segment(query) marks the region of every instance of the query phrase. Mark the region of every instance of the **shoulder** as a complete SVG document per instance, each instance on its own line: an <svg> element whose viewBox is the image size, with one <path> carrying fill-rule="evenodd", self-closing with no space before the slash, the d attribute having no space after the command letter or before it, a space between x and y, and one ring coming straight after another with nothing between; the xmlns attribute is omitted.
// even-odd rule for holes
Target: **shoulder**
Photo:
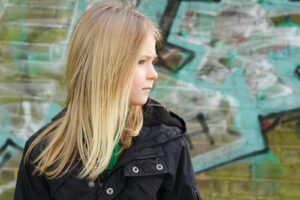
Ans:
<svg viewBox="0 0 300 200"><path fill-rule="evenodd" d="M166 143L168 143L181 145L185 145L186 131L186 126L184 120L174 113L172 111L168 110L164 107L158 102L150 98L144 106L143 109L144 120L142 129L138 137L134 139L134 144L132 145L136 148L144 148L150 146L155 146L159 145L163 146L167 145L167 146L171 145Z"/></svg>
<svg viewBox="0 0 300 200"><path fill-rule="evenodd" d="M163 125L175 127L180 128L184 133L186 130L186 128L184 120L176 114L166 108L158 102L156 100L149 98L146 104L144 105L143 110L144 122L143 126L148 127L160 125L164 124Z"/></svg>

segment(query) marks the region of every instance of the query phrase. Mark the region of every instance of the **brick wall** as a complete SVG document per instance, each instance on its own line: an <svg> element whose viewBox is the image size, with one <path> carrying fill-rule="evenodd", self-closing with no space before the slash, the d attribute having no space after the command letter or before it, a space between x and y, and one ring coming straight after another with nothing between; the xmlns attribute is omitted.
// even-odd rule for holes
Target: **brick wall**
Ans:
<svg viewBox="0 0 300 200"><path fill-rule="evenodd" d="M270 151L266 154L260 155L255 157L230 164L214 169L208 171L197 175L197 180L203 195L204 199L213 200L225 199L236 200L296 200L300 199L300 172L299 168L300 164L300 129L295 129L295 125L293 122L277 126L274 130L267 133L267 139L269 143L269 147Z"/></svg>
<svg viewBox="0 0 300 200"><path fill-rule="evenodd" d="M260 155L254 155L245 159L234 162L208 170L197 175L197 180L203 197L208 200L239 200L254 200L258 199L267 200L296 200L300 199L300 138L299 117L287 122L285 121L276 125L274 129L265 133L264 136L267 142L268 152ZM182 7L181 5L188 2L180 0L142 0L132 2L140 2L139 6L143 12L153 18L164 31L174 37L172 41L166 42L170 49L177 45L181 47L172 50L176 54L169 56L170 60L165 60L166 68L171 69L170 73L179 79L178 83L175 81L171 92L177 89L177 85L184 81L189 82L200 88L204 88L207 84L195 79L195 75L200 71L195 71L201 61L201 57L205 49L197 40L197 33L203 27L201 23L204 23L205 28L204 32L215 28L211 26L213 16L217 16L219 4L215 3L220 1L209 0L197 1L190 1L192 4ZM24 112L21 106L23 102L22 98L12 106L10 100L15 100L15 97L11 99L11 88L4 88L4 91L0 90L0 94L5 96L0 98L0 134L2 134L1 129L12 131L12 127L23 127L22 119L24 118ZM11 54L7 54L4 58L0 56L0 71L6 63L8 67L14 67L15 73L23 73L23 71L15 70L20 68L19 61L26 57L28 62L35 63L31 59L36 59L40 62L44 60L47 66L53 66L48 63L48 59L62 56L65 48L55 49L48 52L44 52L47 58L40 55L40 52L24 52L9 46L4 46L5 51L0 53L12 51ZM9 200L13 198L14 186L21 154L22 152L16 149L10 156L12 156L4 166L0 166L0 200ZM286 10L289 7L288 0L282 0L282 4L278 3L274 3L270 0L260 0L261 5L272 6L267 8ZM184 23L182 32L178 36L176 31L171 31L172 26L176 23L176 19L180 19L186 16L186 28ZM19 83L18 77L0 73L0 85L4 79L4 83L7 79L11 82L15 81ZM13 120L4 122L1 113L1 106L7 109ZM32 124L38 124L44 119L43 116L36 117L40 112L32 113ZM298 23L299 30L299 3L294 8L296 14L291 15L291 19ZM276 62L280 63L284 60L290 60L289 53L290 47L287 51L283 51L280 58ZM230 62L238 55L234 50L227 57L221 58L221 60ZM229 116L225 124L233 127L232 121L233 115L226 113L229 105L222 111ZM177 66L180 60L191 55L195 55L190 62L183 61L184 66ZM199 24L195 17L199 16L200 9L204 14L204 20ZM283 110L295 109L297 107L292 107L291 101L287 101ZM227 41L243 42L246 38L233 38ZM14 134L8 133L10 139L15 139L14 136L23 131L17 130ZM275 18L273 22L280 23L288 17ZM286 70L284 76L294 78L294 74ZM203 108L208 107L212 94L205 103L201 104ZM187 76L182 78L175 70L177 68ZM222 135L217 137L223 144L227 139ZM190 105L191 102L183 100L178 105ZM258 98L251 96L255 105L259 105ZM11 38L4 35L0 39L11 44L7 38ZM295 63L299 65L298 53L295 53ZM43 79L45 74L51 74L51 70L41 72ZM34 132L30 126L26 131L27 135ZM191 9L186 15L180 8ZM49 38L45 37L43 42L52 41L52 35ZM289 85L298 84L294 89L300 88L298 82L293 82ZM5 156L5 150L4 153L0 152L0 160ZM239 94L232 97L239 102ZM16 39L18 40L26 39L26 35ZM31 78L32 80L39 75L34 73ZM253 108L259 111L262 107L257 106ZM22 147L24 140L16 145ZM191 31L189 20L193 20ZM175 39L182 36L182 40L175 41ZM8 122L12 123L10 127L6 128ZM235 85L240 85L240 81L234 82ZM61 82L61 76L58 80L54 77L57 82ZM21 4L27 2L25 1L17 1ZM207 13L215 13L211 16L205 14ZM189 38L190 32L195 34ZM222 110L222 106L214 110ZM244 93L250 92L245 88ZM200 149L204 149L207 147L200 146ZM0 14L4 7L0 7ZM11 18L0 19L0 21L9 19ZM270 53L268 48L264 51ZM243 133L235 136L243 136ZM207 98L202 96L201 100ZM11 111L9 109L18 107ZM208 151L202 154L209 153L210 148ZM18 48L25 48L22 45ZM288 64L283 67L290 67ZM224 88L229 91L231 88ZM17 5L12 9L17 9ZM36 12L39 13L38 6ZM57 14L55 17L61 18ZM219 20L224 19L219 16ZM11 31L15 35L16 31ZM14 44L19 42L14 40ZM228 65L227 67L237 67ZM26 74L26 76L31 76L31 74ZM20 83L22 88L24 83ZM179 92L179 96L184 94ZM242 118L249 116L239 116ZM54 50L60 50L58 53ZM225 90L221 92L226 94ZM19 115L20 118L14 118ZM15 12L7 12L12 14ZM28 102L33 104L36 102ZM270 108L270 112L274 111ZM213 116L209 112L208 115ZM195 32L192 31L195 27ZM215 41L210 42L215 44ZM232 96L232 93L227 94ZM204 4L197 4L200 2ZM221 112L216 114L223 114ZM295 28L298 27L294 24ZM243 109L242 107L239 112ZM60 72L59 70L54 70Z"/></svg>

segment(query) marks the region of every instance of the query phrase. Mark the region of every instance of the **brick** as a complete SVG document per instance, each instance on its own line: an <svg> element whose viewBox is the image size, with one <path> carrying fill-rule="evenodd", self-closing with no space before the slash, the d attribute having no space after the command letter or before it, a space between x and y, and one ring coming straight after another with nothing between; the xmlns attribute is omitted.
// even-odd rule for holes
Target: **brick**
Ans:
<svg viewBox="0 0 300 200"><path fill-rule="evenodd" d="M201 193L203 194L211 190L212 188L212 187L209 181L205 180L200 180L196 177L197 184L199 188Z"/></svg>
<svg viewBox="0 0 300 200"><path fill-rule="evenodd" d="M261 179L270 179L275 180L280 179L284 179L285 175L285 170L283 166L279 164L271 163L263 163L259 164L253 164L253 173L253 177Z"/></svg>
<svg viewBox="0 0 300 200"><path fill-rule="evenodd" d="M235 177L246 178L250 178L251 176L251 168L250 164L244 163L240 164L242 163L236 164L238 163L235 163L227 165L215 169L211 170L207 172L206 173L207 176L216 177Z"/></svg>
<svg viewBox="0 0 300 200"><path fill-rule="evenodd" d="M285 198L286 199L287 199L286 197L298 197L299 200L300 198L300 183L293 183L283 182L280 184L279 191L280 192L278 192L280 196L284 196Z"/></svg>
<svg viewBox="0 0 300 200"><path fill-rule="evenodd" d="M300 148L289 148L283 147L280 152L280 157L279 157L282 163L287 164L298 164L299 166L300 162Z"/></svg>
<svg viewBox="0 0 300 200"><path fill-rule="evenodd" d="M14 189L13 187L12 189L8 189L4 190L1 194L0 192L0 199L3 200L12 200L13 199Z"/></svg>
<svg viewBox="0 0 300 200"><path fill-rule="evenodd" d="M279 183L274 181L242 181L234 180L229 182L229 191L231 194L247 196L251 196L255 195L255 197L260 196L265 196L274 195L278 189Z"/></svg>
<svg viewBox="0 0 300 200"><path fill-rule="evenodd" d="M278 130L276 131L272 131L267 133L267 139L270 146L277 145L291 145L298 146L300 142L300 135L298 134L294 131L286 130Z"/></svg>
<svg viewBox="0 0 300 200"><path fill-rule="evenodd" d="M16 178L16 171L14 169L10 169L6 168L4 170L3 168L0 172L1 172L1 180L6 182L15 180Z"/></svg>
<svg viewBox="0 0 300 200"><path fill-rule="evenodd" d="M197 183L200 189L200 191L202 194L203 195L219 195L217 194L227 195L228 193L228 182L227 180L213 179L198 179L197 177Z"/></svg>
<svg viewBox="0 0 300 200"><path fill-rule="evenodd" d="M299 198L295 197L281 197L277 195L278 196L263 197L256 197L255 200L299 200Z"/></svg>
<svg viewBox="0 0 300 200"><path fill-rule="evenodd" d="M16 151L13 157L6 163L4 167L7 168L18 168L21 160L22 152L23 151Z"/></svg>
<svg viewBox="0 0 300 200"><path fill-rule="evenodd" d="M283 166L285 173L285 174L284 178L288 180L293 180L297 181L295 180L299 181L300 179L300 174L299 165L292 164L290 165L285 165Z"/></svg>
<svg viewBox="0 0 300 200"><path fill-rule="evenodd" d="M215 196L209 195L207 195L202 197L206 200L257 200L252 197L239 197L229 196L219 195Z"/></svg>

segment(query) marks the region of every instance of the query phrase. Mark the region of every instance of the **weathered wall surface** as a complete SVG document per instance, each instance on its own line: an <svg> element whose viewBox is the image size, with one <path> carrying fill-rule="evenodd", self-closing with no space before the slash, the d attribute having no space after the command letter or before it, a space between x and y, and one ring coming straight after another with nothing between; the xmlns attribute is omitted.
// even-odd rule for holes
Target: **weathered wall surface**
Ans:
<svg viewBox="0 0 300 200"><path fill-rule="evenodd" d="M300 172L297 167L300 163L300 0L263 0L239 1L227 0L219 1L141 0L131 2L155 21L165 34L165 44L158 47L159 62L157 64L160 76L152 95L180 115L186 120L191 146L191 152L199 186L205 199L273 199L300 199ZM63 71L68 41L76 20L92 1L74 0L65 1L9 0L0 0L0 199L11 199L22 149L27 138L47 121L64 106Z"/></svg>

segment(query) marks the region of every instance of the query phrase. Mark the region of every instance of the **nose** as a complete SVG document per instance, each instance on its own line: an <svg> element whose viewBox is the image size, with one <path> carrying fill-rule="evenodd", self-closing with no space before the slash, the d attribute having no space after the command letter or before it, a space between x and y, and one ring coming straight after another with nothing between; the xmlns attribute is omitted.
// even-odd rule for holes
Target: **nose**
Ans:
<svg viewBox="0 0 300 200"><path fill-rule="evenodd" d="M158 78L158 74L156 70L155 69L153 64L151 64L148 71L147 78L152 80L156 80Z"/></svg>

